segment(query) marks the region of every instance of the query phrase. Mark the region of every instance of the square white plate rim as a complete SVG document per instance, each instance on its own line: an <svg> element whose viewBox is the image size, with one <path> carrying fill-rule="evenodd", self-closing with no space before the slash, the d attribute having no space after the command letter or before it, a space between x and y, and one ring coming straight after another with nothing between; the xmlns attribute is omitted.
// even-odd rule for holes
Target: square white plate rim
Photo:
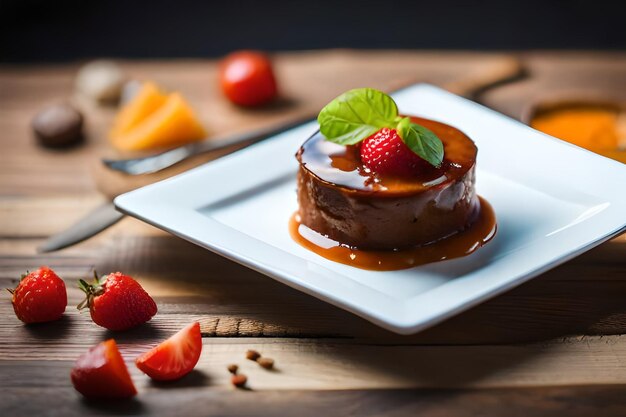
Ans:
<svg viewBox="0 0 626 417"><path fill-rule="evenodd" d="M240 175L241 169L261 160L271 160L275 148L295 135L304 139L316 129L316 122L310 122L257 144L171 178L122 195L115 199L115 206L123 212L215 252L288 285L360 316L386 329L403 334L415 333L524 282L582 253L622 232L626 225L626 193L615 192L619 185L626 185L626 168L621 164L538 132L506 116L428 84L416 84L393 94L402 111L444 121L463 129L464 124L471 125L471 118L484 116L492 129L512 130L523 136L524 144L514 138L479 147L481 153L490 153L492 159L512 146L516 156L536 166L537 174L529 184L539 187L558 187L561 181L549 172L556 169L560 176L575 180L579 188L592 196L598 209L558 234L560 241L567 241L567 249L545 247L534 255L533 266L528 268L517 265L512 274L506 263L498 262L484 266L478 270L492 275L493 279L477 287L461 277L400 303L395 299L359 283L336 279L335 264L322 258L315 261L307 260L241 232L201 213L203 208L229 199L243 191L247 192L294 174L294 166L289 164L265 164L263 174L252 176ZM521 174L503 158L503 163L497 166L499 176L516 178ZM210 194L203 193L211 182L222 181L229 178L228 189ZM413 109L416 96L429 103L429 108ZM291 143L293 147L292 158L300 143ZM466 116L469 120L455 120L455 116ZM555 236L544 236L548 241ZM559 154L560 160L553 160Z"/></svg>

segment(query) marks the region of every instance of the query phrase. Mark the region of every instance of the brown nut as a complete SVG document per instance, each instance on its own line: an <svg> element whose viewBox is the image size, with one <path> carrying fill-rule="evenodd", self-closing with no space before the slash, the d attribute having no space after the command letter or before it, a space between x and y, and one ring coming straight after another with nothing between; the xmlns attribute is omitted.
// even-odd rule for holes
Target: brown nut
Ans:
<svg viewBox="0 0 626 417"><path fill-rule="evenodd" d="M247 378L245 375L241 374L236 374L238 375L232 375L231 379L231 383L236 387L241 388L245 386L247 382Z"/></svg>
<svg viewBox="0 0 626 417"><path fill-rule="evenodd" d="M246 353L246 358L253 361L257 361L261 356L262 355L258 352L254 350L248 350Z"/></svg>
<svg viewBox="0 0 626 417"><path fill-rule="evenodd" d="M235 374L237 373L238 369L238 365L234 364L229 364L227 368L230 373Z"/></svg>
<svg viewBox="0 0 626 417"><path fill-rule="evenodd" d="M258 359L257 362L260 366L268 370L273 368L274 366L274 360L270 358L264 357L262 357Z"/></svg>
<svg viewBox="0 0 626 417"><path fill-rule="evenodd" d="M38 113L32 121L31 126L35 136L40 143L47 147L66 147L80 142L83 138L83 117L80 112L68 104L57 104L45 108Z"/></svg>

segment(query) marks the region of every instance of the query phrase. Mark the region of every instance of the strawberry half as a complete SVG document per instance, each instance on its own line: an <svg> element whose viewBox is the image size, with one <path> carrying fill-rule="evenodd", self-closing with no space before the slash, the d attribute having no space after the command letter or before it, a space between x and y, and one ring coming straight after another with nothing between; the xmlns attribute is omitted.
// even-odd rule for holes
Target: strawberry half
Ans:
<svg viewBox="0 0 626 417"><path fill-rule="evenodd" d="M155 302L139 283L129 276L116 272L102 277L99 281L96 275L94 284L89 284L81 279L79 283L79 288L86 293L86 299L78 305L78 309L89 307L92 320L97 324L110 330L117 331L128 329L149 321L157 312L157 307Z"/></svg>
<svg viewBox="0 0 626 417"><path fill-rule="evenodd" d="M362 141L360 151L361 159L365 167L366 167L376 174L400 177L410 177L418 174L426 169L430 169L430 165L423 159L411 150L403 141L395 129L383 128Z"/></svg>
<svg viewBox="0 0 626 417"><path fill-rule="evenodd" d="M9 290L12 294L12 302L15 313L18 318L25 323L33 323L54 321L60 318L64 312L67 304L67 294L65 285L62 279L51 269L46 266L42 266L37 270L28 274L23 277L17 287L13 290Z"/></svg>
<svg viewBox="0 0 626 417"><path fill-rule="evenodd" d="M195 322L184 328L174 335L157 346L136 359L136 366L154 380L165 381L178 379L191 372L199 360L202 349L202 340L199 323Z"/></svg>
<svg viewBox="0 0 626 417"><path fill-rule="evenodd" d="M110 339L89 349L89 351L80 356L71 372L71 380L73 385L76 390L86 397L91 399L104 398L129 398L135 396L137 392L127 368L114 340Z"/></svg>

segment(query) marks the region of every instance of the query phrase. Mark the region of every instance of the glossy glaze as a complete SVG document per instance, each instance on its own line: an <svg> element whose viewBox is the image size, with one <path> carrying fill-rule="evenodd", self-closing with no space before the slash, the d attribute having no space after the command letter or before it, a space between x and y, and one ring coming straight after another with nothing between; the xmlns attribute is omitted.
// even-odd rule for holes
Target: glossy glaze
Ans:
<svg viewBox="0 0 626 417"><path fill-rule="evenodd" d="M466 256L483 246L495 236L497 228L495 214L490 204L480 197L477 218L467 229L456 234L427 245L400 250L361 250L347 246L332 240L314 231L301 223L298 213L294 213L290 220L289 227L290 233L293 239L302 246L327 259L344 264L363 269L384 271L405 269L429 263Z"/></svg>
<svg viewBox="0 0 626 417"><path fill-rule="evenodd" d="M441 186L455 181L467 174L474 166L476 158L477 150L470 138L458 129L436 121L411 116L412 121L428 128L443 140L444 148L444 160L440 168L429 168L410 178L381 177L363 167L361 163L358 146L345 146L326 141L321 133L317 132L304 143L296 156L302 167L326 183L343 188L347 191L360 193L383 192L385 196L389 197L417 193L436 186Z"/></svg>

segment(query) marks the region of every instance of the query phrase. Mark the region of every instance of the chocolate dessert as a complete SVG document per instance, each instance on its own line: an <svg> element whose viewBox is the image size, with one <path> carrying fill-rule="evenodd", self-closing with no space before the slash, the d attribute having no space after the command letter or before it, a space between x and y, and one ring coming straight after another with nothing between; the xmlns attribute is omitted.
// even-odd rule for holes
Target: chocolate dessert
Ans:
<svg viewBox="0 0 626 417"><path fill-rule="evenodd" d="M322 109L318 118L321 129L304 142L295 156L300 163L297 179L299 209L290 221L290 232L295 241L306 248L330 260L366 269L385 270L402 269L426 263L465 256L475 251L494 237L496 229L495 216L489 203L477 196L475 188L475 172L477 148L472 140L457 128L425 118L401 116L393 99L380 91L369 89L355 89L342 94Z"/></svg>
<svg viewBox="0 0 626 417"><path fill-rule="evenodd" d="M297 153L300 168L298 174L298 197L300 221L311 229L331 239L354 248L391 250L424 245L452 235L467 228L477 216L478 202L475 190L475 166L477 149L472 140L456 128L434 121L413 117L412 121L428 128L440 138L444 145L444 160L440 168L426 167L420 174L407 178L382 177L363 168L359 159L358 145L342 146L325 140L319 131L306 141Z"/></svg>

